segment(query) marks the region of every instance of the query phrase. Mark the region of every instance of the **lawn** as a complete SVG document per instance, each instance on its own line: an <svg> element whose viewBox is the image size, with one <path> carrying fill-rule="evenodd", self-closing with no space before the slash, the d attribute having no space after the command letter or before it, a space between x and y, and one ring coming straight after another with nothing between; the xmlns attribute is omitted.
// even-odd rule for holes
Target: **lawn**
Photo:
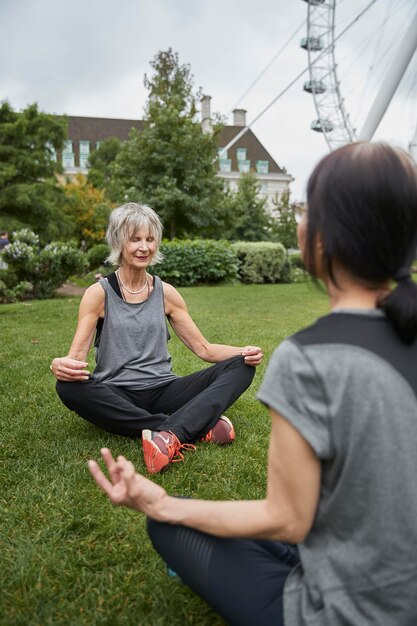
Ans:
<svg viewBox="0 0 417 626"><path fill-rule="evenodd" d="M107 434L83 421L64 407L56 396L49 364L53 357L66 354L74 331L79 298L58 298L53 300L0 306L2 393L2 412L0 441L1 511L2 522L0 624L4 626L58 626L62 625L155 626L187 624L214 626L223 623L211 610L176 578L168 577L164 564L150 546L143 516L128 510L112 507L90 479L86 464L88 458L97 458L102 445L133 460L140 471L144 470L141 451L137 441ZM273 350L283 339L327 311L327 300L321 292L309 284L294 285L242 285L181 289L194 319L209 340L238 345L262 345L267 361ZM227 413L235 425L237 439L231 447L223 448L204 443L156 480L172 494L217 499L261 498L265 490L265 469L269 431L268 412L255 398L264 370L265 364L259 368L252 386ZM202 367L202 363L173 336L170 345L176 374L183 375Z"/></svg>

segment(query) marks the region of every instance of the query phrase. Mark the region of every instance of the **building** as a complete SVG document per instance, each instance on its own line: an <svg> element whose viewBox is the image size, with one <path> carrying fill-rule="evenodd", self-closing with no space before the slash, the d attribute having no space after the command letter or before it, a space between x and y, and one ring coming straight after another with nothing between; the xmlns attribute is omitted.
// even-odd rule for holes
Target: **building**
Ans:
<svg viewBox="0 0 417 626"><path fill-rule="evenodd" d="M233 124L224 126L219 134L219 174L231 190L236 190L240 174L248 172L254 172L259 182L260 188L259 195L266 199L268 211L274 210L274 200L289 192L289 185L293 178L279 166L250 129L225 153L224 149L246 125L246 110L236 109L233 113ZM88 174L88 160L91 152L97 148L104 139L115 137L123 141L127 140L131 129L135 128L140 131L143 127L143 122L139 120L115 119L72 116L67 116L68 124L68 138L61 156L65 175L71 178L78 174ZM210 104L211 98L204 95L201 102L201 124L203 132L212 132Z"/></svg>

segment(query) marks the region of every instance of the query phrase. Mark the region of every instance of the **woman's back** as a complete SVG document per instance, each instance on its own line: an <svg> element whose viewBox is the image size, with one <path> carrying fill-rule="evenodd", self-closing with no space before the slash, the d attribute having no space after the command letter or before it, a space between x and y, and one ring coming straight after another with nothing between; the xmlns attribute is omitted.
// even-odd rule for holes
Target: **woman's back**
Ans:
<svg viewBox="0 0 417 626"><path fill-rule="evenodd" d="M286 618L289 624L317 623L326 625L373 623L378 624L414 624L412 605L417 603L417 570L411 548L417 544L417 477L417 342L409 346L400 340L381 310L373 309L365 311L336 311L283 343L275 353L259 395L263 401L273 404L299 431L310 444L322 462L322 483L316 518L311 532L300 547L302 565L288 579L285 592Z"/></svg>

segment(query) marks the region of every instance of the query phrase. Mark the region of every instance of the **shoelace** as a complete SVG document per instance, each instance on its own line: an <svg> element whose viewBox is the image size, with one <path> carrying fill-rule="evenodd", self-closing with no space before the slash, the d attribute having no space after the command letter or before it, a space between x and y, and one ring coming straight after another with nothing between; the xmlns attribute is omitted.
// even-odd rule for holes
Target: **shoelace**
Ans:
<svg viewBox="0 0 417 626"><path fill-rule="evenodd" d="M181 450L196 450L196 446L194 444L186 443L181 443L175 434L169 431L173 438L171 443L167 444L168 456L170 456L172 450L172 455L171 462L181 462L184 458L183 453L182 455ZM180 458L173 458L178 457Z"/></svg>

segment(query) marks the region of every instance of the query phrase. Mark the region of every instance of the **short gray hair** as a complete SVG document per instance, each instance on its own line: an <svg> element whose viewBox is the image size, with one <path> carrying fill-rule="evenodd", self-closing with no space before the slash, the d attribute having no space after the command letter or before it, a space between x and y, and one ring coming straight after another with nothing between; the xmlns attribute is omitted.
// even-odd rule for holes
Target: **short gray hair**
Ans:
<svg viewBox="0 0 417 626"><path fill-rule="evenodd" d="M114 209L110 214L109 223L106 234L106 240L110 248L110 253L106 261L113 265L121 265L123 246L131 236L143 227L147 228L151 236L154 237L157 246L156 252L151 262L151 266L162 261L163 257L159 250L162 237L163 227L159 217L153 209L145 205L133 202L129 202Z"/></svg>

